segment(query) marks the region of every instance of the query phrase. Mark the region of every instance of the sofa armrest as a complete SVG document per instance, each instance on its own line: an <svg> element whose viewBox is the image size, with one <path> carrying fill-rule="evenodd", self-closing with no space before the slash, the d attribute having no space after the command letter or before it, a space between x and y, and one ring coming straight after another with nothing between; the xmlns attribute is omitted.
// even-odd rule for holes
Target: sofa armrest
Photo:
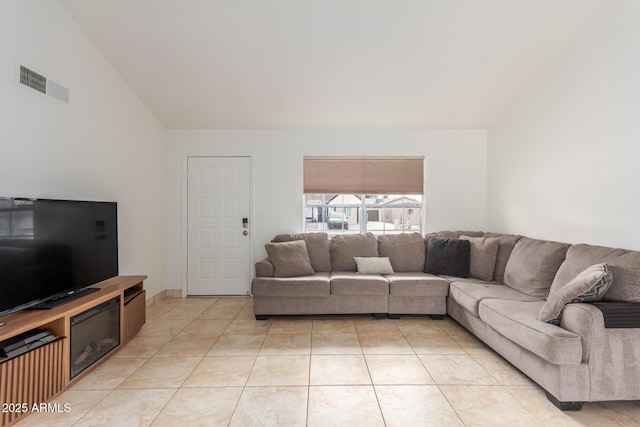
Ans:
<svg viewBox="0 0 640 427"><path fill-rule="evenodd" d="M595 302L591 303L598 308L603 314L605 328L640 328L640 303L628 302Z"/></svg>
<svg viewBox="0 0 640 427"><path fill-rule="evenodd" d="M274 267L267 257L255 263L256 277L274 277Z"/></svg>
<svg viewBox="0 0 640 427"><path fill-rule="evenodd" d="M602 335L601 329L604 330L604 320L601 312L596 308L589 304L567 304L562 311L560 326L561 327L580 336L582 341L582 362L589 362L590 353L593 343L594 336Z"/></svg>
<svg viewBox="0 0 640 427"><path fill-rule="evenodd" d="M602 311L592 304L578 303L580 304L568 304L563 308L560 326L580 336L582 340L583 354L583 363L589 364L590 380L590 400L636 400L640 398L640 382L636 379L640 378L640 328L606 328Z"/></svg>

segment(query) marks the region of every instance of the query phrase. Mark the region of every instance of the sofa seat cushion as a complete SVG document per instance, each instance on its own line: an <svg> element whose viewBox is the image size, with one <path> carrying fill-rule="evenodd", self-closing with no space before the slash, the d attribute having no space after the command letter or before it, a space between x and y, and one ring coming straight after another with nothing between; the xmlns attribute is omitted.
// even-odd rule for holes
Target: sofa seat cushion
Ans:
<svg viewBox="0 0 640 427"><path fill-rule="evenodd" d="M479 311L480 317L485 323L508 339L548 361L558 365L575 365L580 364L582 357L582 344L580 336L558 326L539 321L536 317L545 301L529 302L490 299L486 299L480 302Z"/></svg>
<svg viewBox="0 0 640 427"><path fill-rule="evenodd" d="M293 277L287 278L261 277L254 278L252 282L252 294L255 296L280 297L325 297L329 295L330 291L330 277L329 273L317 273L312 276Z"/></svg>
<svg viewBox="0 0 640 427"><path fill-rule="evenodd" d="M386 278L381 275L373 274L361 274L349 271L339 271L337 272L332 272L330 278L331 279L330 290L331 294L340 295L389 295L389 284Z"/></svg>
<svg viewBox="0 0 640 427"><path fill-rule="evenodd" d="M448 296L449 283L447 280L431 274L419 272L401 272L383 276L389 281L389 294L395 296L424 296L428 297L437 296Z"/></svg>
<svg viewBox="0 0 640 427"><path fill-rule="evenodd" d="M465 278L463 278L455 276L443 275L439 275L438 277L445 279L450 282L463 282L468 283L493 284L500 285L504 284L500 282L495 280L490 281L486 281L476 278L471 277Z"/></svg>
<svg viewBox="0 0 640 427"><path fill-rule="evenodd" d="M468 279L464 281L453 281L450 286L449 293L449 297L472 314L479 317L479 305L482 300L487 299L499 299L528 302L541 300L540 298L532 297L516 290L505 285L494 282L483 282L476 279L473 282Z"/></svg>

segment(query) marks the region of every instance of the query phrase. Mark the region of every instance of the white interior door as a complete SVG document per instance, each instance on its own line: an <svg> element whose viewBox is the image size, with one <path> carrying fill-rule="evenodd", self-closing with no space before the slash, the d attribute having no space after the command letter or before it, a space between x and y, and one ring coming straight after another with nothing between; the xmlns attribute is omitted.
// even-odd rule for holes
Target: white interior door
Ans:
<svg viewBox="0 0 640 427"><path fill-rule="evenodd" d="M250 294L250 238L249 234L250 198L250 159L246 157L188 157L187 244L187 295L239 295Z"/></svg>

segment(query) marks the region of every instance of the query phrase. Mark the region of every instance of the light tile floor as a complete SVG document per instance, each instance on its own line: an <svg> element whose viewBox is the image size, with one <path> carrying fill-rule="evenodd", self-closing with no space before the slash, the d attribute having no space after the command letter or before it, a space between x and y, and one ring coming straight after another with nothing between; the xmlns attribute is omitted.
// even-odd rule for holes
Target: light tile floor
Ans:
<svg viewBox="0 0 640 427"><path fill-rule="evenodd" d="M640 402L587 403L580 412L561 412L548 402L541 389L450 318L438 321L422 317L409 317L393 320L363 316L313 317L281 317L258 322L254 319L251 299L242 297L167 299L147 309L147 323L138 335L114 356L58 397L54 402L71 405L71 412L31 414L19 426L253 426L512 426L640 426Z"/></svg>

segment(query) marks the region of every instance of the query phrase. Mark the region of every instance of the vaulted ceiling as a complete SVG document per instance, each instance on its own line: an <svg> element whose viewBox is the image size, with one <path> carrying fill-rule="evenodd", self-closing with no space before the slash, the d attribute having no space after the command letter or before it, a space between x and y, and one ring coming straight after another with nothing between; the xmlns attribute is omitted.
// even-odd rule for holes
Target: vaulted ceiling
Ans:
<svg viewBox="0 0 640 427"><path fill-rule="evenodd" d="M601 0L58 0L165 127L175 129L368 128L485 128L493 123L544 68L582 22L596 12Z"/></svg>

